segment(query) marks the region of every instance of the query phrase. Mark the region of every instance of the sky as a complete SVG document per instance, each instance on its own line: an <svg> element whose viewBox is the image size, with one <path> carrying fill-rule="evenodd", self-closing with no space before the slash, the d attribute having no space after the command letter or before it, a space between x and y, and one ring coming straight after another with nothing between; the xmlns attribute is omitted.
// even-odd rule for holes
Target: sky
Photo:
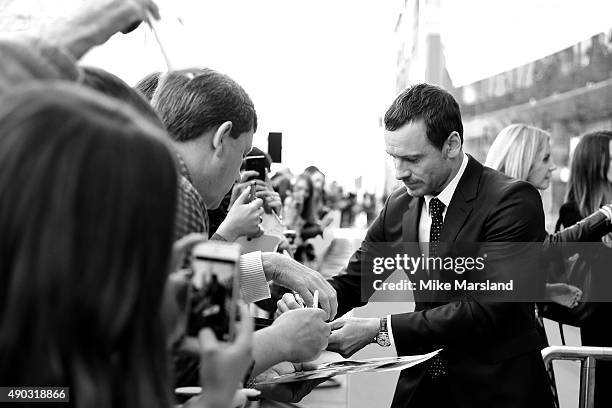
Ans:
<svg viewBox="0 0 612 408"><path fill-rule="evenodd" d="M283 132L283 162L297 174L310 165L316 165L326 173L329 180L336 180L349 187L353 187L355 178L362 176L364 187L382 193L385 153L380 119L395 95L395 53L393 30L397 15L392 7L381 7L381 0L313 0L306 2L286 0L175 0L161 3L162 20L155 25L173 68L206 66L227 74L243 86L254 102L258 115L259 125L254 144L266 151L268 132ZM166 68L158 46L148 27L142 27L128 36L119 35L86 56L84 63L100 66L118 75L131 84L152 71Z"/></svg>
<svg viewBox="0 0 612 408"><path fill-rule="evenodd" d="M465 85L479 80L517 67L561 50L601 32L608 32L612 27L612 0L440 0L442 9L440 28L448 68L455 86Z"/></svg>

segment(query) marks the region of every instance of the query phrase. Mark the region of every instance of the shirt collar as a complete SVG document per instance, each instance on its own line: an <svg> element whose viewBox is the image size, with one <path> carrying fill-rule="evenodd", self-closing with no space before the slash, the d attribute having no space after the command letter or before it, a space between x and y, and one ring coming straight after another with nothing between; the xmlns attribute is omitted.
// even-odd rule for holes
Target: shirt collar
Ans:
<svg viewBox="0 0 612 408"><path fill-rule="evenodd" d="M455 191L462 176L465 171L469 159L465 152L463 155L462 162L458 172L448 185L444 189L441 193L436 196L430 195L424 195L425 203L425 209L429 215L429 204L432 198L436 197L444 204L446 209L449 206Z"/></svg>

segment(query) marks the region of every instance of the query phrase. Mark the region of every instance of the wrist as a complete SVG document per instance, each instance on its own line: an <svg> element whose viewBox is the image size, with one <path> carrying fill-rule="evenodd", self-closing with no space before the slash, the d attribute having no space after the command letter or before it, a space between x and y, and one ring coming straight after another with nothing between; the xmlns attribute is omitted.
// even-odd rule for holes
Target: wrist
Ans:
<svg viewBox="0 0 612 408"><path fill-rule="evenodd" d="M283 256L275 252L262 252L261 256L264 273L268 281L278 281L279 270L283 268L283 263L286 257Z"/></svg>
<svg viewBox="0 0 612 408"><path fill-rule="evenodd" d="M216 232L216 234L220 235L222 238L229 242L234 242L238 237L237 233L234 230L229 224L224 221L219 227Z"/></svg>
<svg viewBox="0 0 612 408"><path fill-rule="evenodd" d="M378 320L378 330L376 335L374 336L373 341L377 343L380 347L388 347L391 345L391 341L389 331L389 327L390 322L388 317L384 317L379 319Z"/></svg>
<svg viewBox="0 0 612 408"><path fill-rule="evenodd" d="M291 342L284 339L282 330L278 326L272 325L272 326L259 330L254 333L253 344L253 358L258 364L263 363L266 369L283 361L289 360L291 352L289 346Z"/></svg>
<svg viewBox="0 0 612 408"><path fill-rule="evenodd" d="M378 318L369 318L366 325L368 334L371 339L375 338L379 333L380 329L380 319Z"/></svg>

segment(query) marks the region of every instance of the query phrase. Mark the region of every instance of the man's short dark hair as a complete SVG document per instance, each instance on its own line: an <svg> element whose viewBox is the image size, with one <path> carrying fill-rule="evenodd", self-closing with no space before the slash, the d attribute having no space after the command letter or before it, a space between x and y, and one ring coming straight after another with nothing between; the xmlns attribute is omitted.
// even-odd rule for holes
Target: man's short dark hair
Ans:
<svg viewBox="0 0 612 408"><path fill-rule="evenodd" d="M395 131L407 123L416 121L423 120L426 126L426 133L429 141L440 150L448 137L454 131L458 133L463 143L463 127L459 105L451 94L441 88L425 83L406 88L395 100L387 111L384 119L386 131Z"/></svg>
<svg viewBox="0 0 612 408"><path fill-rule="evenodd" d="M150 102L156 89L158 85L159 78L161 74L160 72L152 72L140 80L138 82L133 88L142 93L149 102Z"/></svg>
<svg viewBox="0 0 612 408"><path fill-rule="evenodd" d="M184 71L173 72L163 76L151 102L161 117L169 132L174 139L182 142L198 138L204 133L227 121L232 121L231 137L237 138L242 134L251 130L255 131L257 127L257 117L253 103L244 89L229 77L211 69L193 69Z"/></svg>

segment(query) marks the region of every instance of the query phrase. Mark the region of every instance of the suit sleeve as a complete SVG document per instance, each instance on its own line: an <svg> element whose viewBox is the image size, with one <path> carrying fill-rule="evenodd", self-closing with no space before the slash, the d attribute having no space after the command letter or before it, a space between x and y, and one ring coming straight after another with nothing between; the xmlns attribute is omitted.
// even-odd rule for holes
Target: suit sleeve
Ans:
<svg viewBox="0 0 612 408"><path fill-rule="evenodd" d="M458 299L431 309L391 316L391 323L399 355L415 354L434 344L442 344L446 346L487 343L493 338L500 338L504 332L512 334L510 327L517 332L533 327L529 325L534 316L533 304L519 303L508 303L485 301L469 292L464 292ZM483 225L483 242L505 243L512 242L542 242L544 235L544 215L540 196L532 186L521 181L511 184L493 207ZM515 247L513 251L500 250L492 251L487 261L486 275L509 275L525 266L521 254ZM522 323L526 327L516 327Z"/></svg>
<svg viewBox="0 0 612 408"><path fill-rule="evenodd" d="M382 243L386 241L385 227L385 222L389 204L393 200L391 195L385 203L379 215L373 222L367 231L366 236L359 248L351 257L346 268L338 275L330 279L330 283L337 292L338 306L338 311L337 316L341 316L356 307L362 306L366 304L368 298L373 294L373 288L371 291L362 293L362 273L371 273L372 268L364 267L366 256L370 259L373 254L373 247L378 243ZM383 280L387 275L382 275Z"/></svg>

